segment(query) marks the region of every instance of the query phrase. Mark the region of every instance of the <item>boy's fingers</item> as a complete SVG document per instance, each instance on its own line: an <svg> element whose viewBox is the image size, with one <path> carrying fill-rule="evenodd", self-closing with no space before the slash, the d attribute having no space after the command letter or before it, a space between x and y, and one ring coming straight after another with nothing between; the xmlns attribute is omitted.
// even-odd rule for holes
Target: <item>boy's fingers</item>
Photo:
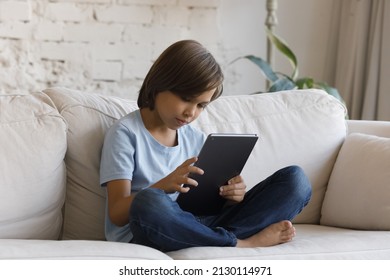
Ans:
<svg viewBox="0 0 390 280"><path fill-rule="evenodd" d="M196 187L198 184L199 183L195 180L191 178L187 177L186 180L186 182L184 184Z"/></svg>
<svg viewBox="0 0 390 280"><path fill-rule="evenodd" d="M204 174L204 172L201 168L194 166L190 166L189 169L189 173L194 173L202 175Z"/></svg>
<svg viewBox="0 0 390 280"><path fill-rule="evenodd" d="M188 159L180 166L189 166L197 161L198 159L197 157L193 157Z"/></svg>
<svg viewBox="0 0 390 280"><path fill-rule="evenodd" d="M243 179L241 175L238 175L238 176L231 178L228 182L228 184L231 184L243 182Z"/></svg>

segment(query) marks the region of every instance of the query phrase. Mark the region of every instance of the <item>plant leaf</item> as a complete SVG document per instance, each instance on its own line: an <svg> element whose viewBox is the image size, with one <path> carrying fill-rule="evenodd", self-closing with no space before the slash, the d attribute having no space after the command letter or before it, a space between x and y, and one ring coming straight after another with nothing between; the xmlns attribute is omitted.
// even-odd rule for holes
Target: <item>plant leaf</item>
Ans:
<svg viewBox="0 0 390 280"><path fill-rule="evenodd" d="M273 82L277 80L279 78L278 77L269 64L263 59L259 57L252 55L248 55L241 57L233 61L232 63L237 60L240 59L247 59L256 65L261 71L267 79Z"/></svg>
<svg viewBox="0 0 390 280"><path fill-rule="evenodd" d="M290 78L286 77L282 77L280 78L272 84L268 90L270 92L274 92L286 90L290 90L296 88L296 85Z"/></svg>
<svg viewBox="0 0 390 280"><path fill-rule="evenodd" d="M345 103L345 102L339 93L337 89L328 85L327 83L323 82L319 82L315 84L316 87L324 90L329 94L333 96L343 103L344 105Z"/></svg>
<svg viewBox="0 0 390 280"><path fill-rule="evenodd" d="M305 77L306 78L301 78L296 80L295 82L298 87L298 89L304 89L305 87L308 88L313 88L314 86L314 82L313 78Z"/></svg>
<svg viewBox="0 0 390 280"><path fill-rule="evenodd" d="M268 37L273 44L274 44L277 49L287 57L291 64L293 69L293 72L291 76L291 79L295 81L298 76L298 64L296 56L283 40L276 35L272 33L272 31L267 28L266 27L266 32Z"/></svg>

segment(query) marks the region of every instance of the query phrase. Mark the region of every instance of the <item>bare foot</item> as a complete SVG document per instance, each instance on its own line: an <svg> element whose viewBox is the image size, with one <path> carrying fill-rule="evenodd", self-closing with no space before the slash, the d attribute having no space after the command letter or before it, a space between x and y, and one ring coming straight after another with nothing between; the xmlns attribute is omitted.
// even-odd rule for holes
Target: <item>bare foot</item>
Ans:
<svg viewBox="0 0 390 280"><path fill-rule="evenodd" d="M295 229L290 221L285 220L270 225L261 231L246 239L242 240L238 240L236 247L246 248L251 247L264 247L271 246L287 242L292 240L295 235Z"/></svg>

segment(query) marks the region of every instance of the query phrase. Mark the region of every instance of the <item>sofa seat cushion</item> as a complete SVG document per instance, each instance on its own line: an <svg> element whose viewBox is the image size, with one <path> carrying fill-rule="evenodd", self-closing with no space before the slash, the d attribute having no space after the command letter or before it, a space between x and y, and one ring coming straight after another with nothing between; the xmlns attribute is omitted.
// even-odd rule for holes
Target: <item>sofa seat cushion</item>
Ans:
<svg viewBox="0 0 390 280"><path fill-rule="evenodd" d="M372 230L390 230L390 138L380 137L370 135L355 133L351 133L346 139L341 149L330 178L329 185L324 200L322 211L321 224L326 225L357 229Z"/></svg>
<svg viewBox="0 0 390 280"><path fill-rule="evenodd" d="M129 260L133 259L140 260L164 260L171 258L157 250L144 246L133 244L126 244L114 242L98 241L72 240L61 241L43 240L30 240L0 239L0 259L16 260L35 259L55 259L96 260L101 259L105 260L114 259L124 259Z"/></svg>
<svg viewBox="0 0 390 280"><path fill-rule="evenodd" d="M345 229L316 225L310 225L296 224L297 235L292 242L290 242L275 246L258 248L207 247L190 248L166 253L174 259L188 260L191 259L208 259L247 260L254 259L258 260L262 259L267 260L288 260L292 259L299 260L324 260L329 259L338 260L347 259L351 260L376 259L390 259L390 232L384 231L364 231Z"/></svg>
<svg viewBox="0 0 390 280"><path fill-rule="evenodd" d="M24 94L0 95L0 221L0 238L53 239L58 239L62 224L62 209L65 196L65 188L66 176L64 160L66 149L66 124L47 95L40 93Z"/></svg>

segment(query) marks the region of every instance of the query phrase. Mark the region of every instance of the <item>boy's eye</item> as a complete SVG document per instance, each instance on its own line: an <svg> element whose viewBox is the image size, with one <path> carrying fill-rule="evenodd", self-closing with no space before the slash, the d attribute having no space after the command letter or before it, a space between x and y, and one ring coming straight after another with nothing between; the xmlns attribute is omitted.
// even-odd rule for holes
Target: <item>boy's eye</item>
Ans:
<svg viewBox="0 0 390 280"><path fill-rule="evenodd" d="M195 105L196 101L195 99L194 101L194 98L183 96L181 96L181 99L185 102L193 102ZM201 109L207 108L205 107L210 103L208 102L201 102L203 103L198 103L196 106Z"/></svg>
<svg viewBox="0 0 390 280"><path fill-rule="evenodd" d="M208 103L201 103L197 105L199 106L198 107L202 109L205 109L207 107Z"/></svg>

